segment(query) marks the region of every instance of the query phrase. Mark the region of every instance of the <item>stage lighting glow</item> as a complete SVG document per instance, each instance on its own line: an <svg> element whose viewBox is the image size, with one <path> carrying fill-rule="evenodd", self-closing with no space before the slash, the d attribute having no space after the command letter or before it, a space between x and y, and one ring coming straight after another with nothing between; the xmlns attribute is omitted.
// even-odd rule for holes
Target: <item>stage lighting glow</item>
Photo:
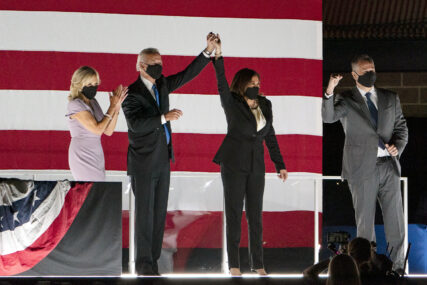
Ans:
<svg viewBox="0 0 427 285"><path fill-rule="evenodd" d="M230 274L218 273L193 273L195 274L188 273L176 274L178 273L163 274L160 276L139 276L135 274L126 273L119 276L99 276L101 275L93 276L68 276L64 275L60 276L7 276L6 278L15 279L29 279L33 278L42 279L51 279L62 278L77 279L81 278L88 279L104 279L117 278L130 279L157 278L180 279L193 279L228 278L241 278L246 279L263 278L282 279L299 278L303 278L303 274L270 274L266 276L261 276L254 273L252 274L247 273L240 276L231 276ZM409 274L404 277L411 279L427 278L427 274ZM322 278L327 278L329 274L320 274L319 277ZM6 276L1 276L0 280L5 277Z"/></svg>

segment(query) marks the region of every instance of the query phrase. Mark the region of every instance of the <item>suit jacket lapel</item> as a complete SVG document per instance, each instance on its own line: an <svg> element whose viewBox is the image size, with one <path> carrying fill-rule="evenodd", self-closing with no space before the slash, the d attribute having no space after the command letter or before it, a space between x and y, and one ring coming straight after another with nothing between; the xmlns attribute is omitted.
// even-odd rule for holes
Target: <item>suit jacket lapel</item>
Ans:
<svg viewBox="0 0 427 285"><path fill-rule="evenodd" d="M257 124L256 119L249 106L245 101L244 104L244 105L246 112L245 112L247 116L255 130L257 130Z"/></svg>
<svg viewBox="0 0 427 285"><path fill-rule="evenodd" d="M242 111L244 115L255 127L256 130L256 120L249 107L245 100L239 95L232 93L232 96L234 96L237 102L236 107L241 109L241 113Z"/></svg>
<svg viewBox="0 0 427 285"><path fill-rule="evenodd" d="M156 101L153 97L150 92L142 81L140 77L141 76L138 76L138 80L139 88L141 93L154 107L160 111L159 106L158 106Z"/></svg>
<svg viewBox="0 0 427 285"><path fill-rule="evenodd" d="M366 119L370 122L371 126L375 129L375 125L372 121L372 116L371 118L370 112L365 101L357 88L358 87L353 87L352 91L353 97L357 102L359 104L357 104L365 116Z"/></svg>

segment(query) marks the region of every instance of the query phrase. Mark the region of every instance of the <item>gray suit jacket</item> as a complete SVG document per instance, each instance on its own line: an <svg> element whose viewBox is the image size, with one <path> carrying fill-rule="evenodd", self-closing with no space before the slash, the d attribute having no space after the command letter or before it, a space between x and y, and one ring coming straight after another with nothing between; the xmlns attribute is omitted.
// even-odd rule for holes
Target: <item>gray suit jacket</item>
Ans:
<svg viewBox="0 0 427 285"><path fill-rule="evenodd" d="M378 138L382 139L384 143L393 144L397 147L399 153L398 157L393 157L394 167L399 177L401 173L399 159L400 155L403 151L408 141L408 131L405 118L403 116L400 104L399 98L395 92L379 88L376 88L378 99L378 129L374 128L368 107L357 88L353 88L342 93L329 98L323 98L322 105L322 118L325 123L333 123L340 119L345 135L345 140L343 153L342 172L342 178L350 180L357 180L369 176L375 169L378 147Z"/></svg>

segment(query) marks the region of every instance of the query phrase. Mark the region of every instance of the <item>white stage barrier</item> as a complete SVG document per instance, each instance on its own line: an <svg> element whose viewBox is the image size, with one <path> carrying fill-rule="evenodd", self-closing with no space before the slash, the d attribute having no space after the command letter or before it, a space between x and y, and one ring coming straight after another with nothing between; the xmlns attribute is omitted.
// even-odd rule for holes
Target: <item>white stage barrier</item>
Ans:
<svg viewBox="0 0 427 285"><path fill-rule="evenodd" d="M324 176L313 174L290 173L286 184L291 188L296 186L300 189L311 189L308 187L300 187L312 183L314 191L305 194L312 194L311 199L301 199L300 203L292 203L292 205L298 205L298 210L308 210L314 212L314 264L319 261L320 242L319 241L319 212L322 212L322 180L341 180L341 176ZM215 190L222 189L220 173L171 172L171 188L168 210L173 210L175 209L173 196L178 197L185 195L189 209L194 209L194 202L201 197L196 195L186 193L174 189L177 184L190 186L196 176L199 183L204 183L203 188L216 184ZM122 182L122 209L129 209L129 270L131 274L135 274L134 235L134 196L132 193L129 178L124 171L106 171L106 182ZM67 170L0 170L0 178L13 178L43 181L73 180L71 172ZM299 197L291 197L287 191L283 191L277 192L273 190L272 194L266 191L264 195L264 204L267 204L267 211L280 210L278 205L274 203L278 198L280 201L298 198ZM408 246L408 180L406 176L399 179L403 182L403 193L405 232L405 254ZM222 190L218 193L202 193L207 195L210 202L208 207L200 210L211 210L222 211L223 207L223 201ZM225 221L224 215L223 234L222 269L224 273L228 272L228 264L226 252ZM282 183L273 172L266 174L266 189L277 189L277 187L267 187L276 183ZM406 270L406 274L408 274L409 269L407 263ZM182 189L187 187L177 187ZM206 207L206 204L201 206Z"/></svg>

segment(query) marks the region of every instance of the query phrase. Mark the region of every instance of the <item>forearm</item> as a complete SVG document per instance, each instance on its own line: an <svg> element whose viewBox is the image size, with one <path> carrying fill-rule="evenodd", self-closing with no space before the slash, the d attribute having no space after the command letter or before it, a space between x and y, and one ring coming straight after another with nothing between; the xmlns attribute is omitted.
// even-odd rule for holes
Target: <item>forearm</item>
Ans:
<svg viewBox="0 0 427 285"><path fill-rule="evenodd" d="M344 102L342 98L338 97L335 103L334 101L334 97L333 96L326 98L324 97L322 100L322 118L323 122L328 123L333 123L337 121L341 118L346 115L345 103Z"/></svg>
<svg viewBox="0 0 427 285"><path fill-rule="evenodd" d="M286 169L286 167L281 154L280 149L273 127L271 127L271 129L265 140L266 141L266 145L270 155L271 160L272 160L275 165L276 171L279 173L281 169Z"/></svg>
<svg viewBox="0 0 427 285"><path fill-rule="evenodd" d="M111 121L110 117L104 116L104 118L94 126L92 130L89 130L96 134L101 135L104 133L108 126Z"/></svg>
<svg viewBox="0 0 427 285"><path fill-rule="evenodd" d="M210 61L210 58L206 58L201 52L184 70L176 74L166 77L167 87L168 85L169 92L173 92L175 90L179 88L196 77Z"/></svg>
<svg viewBox="0 0 427 285"><path fill-rule="evenodd" d="M143 106L137 99L138 94L129 94L125 101L122 104L122 109L124 113L127 123L128 127L131 132L138 133L148 133L161 126L161 115L155 116L147 116Z"/></svg>
<svg viewBox="0 0 427 285"><path fill-rule="evenodd" d="M275 165L275 167L278 174L282 169L286 169L286 166L284 162L276 139L275 138L275 143L267 143L267 147L272 161Z"/></svg>
<svg viewBox="0 0 427 285"><path fill-rule="evenodd" d="M213 63L215 70L217 81L218 92L219 92L222 104L228 104L231 97L231 93L230 90L225 74L224 61L222 57L218 58L220 59L214 59Z"/></svg>
<svg viewBox="0 0 427 285"><path fill-rule="evenodd" d="M102 135L111 121L110 114L114 113L113 112L111 108L110 106L110 108L107 112L108 115L104 116L102 120L98 122L96 120L94 116L88 111L82 111L75 114L71 116L71 119L76 119L84 128L93 133L97 135Z"/></svg>
<svg viewBox="0 0 427 285"><path fill-rule="evenodd" d="M114 132L118 119L119 115L119 112L115 112L113 116L113 118L107 126L106 130L104 132L105 135L111 136Z"/></svg>
<svg viewBox="0 0 427 285"><path fill-rule="evenodd" d="M399 152L399 156L402 153L405 148L408 141L408 130L406 120L403 115L399 99L396 94L395 120L394 129L393 131L392 142L395 145Z"/></svg>
<svg viewBox="0 0 427 285"><path fill-rule="evenodd" d="M335 116L334 108L333 103L333 98L329 98L327 99L323 98L322 101L322 118L323 122L328 123L332 123L336 121Z"/></svg>
<svg viewBox="0 0 427 285"><path fill-rule="evenodd" d="M161 127L162 125L161 116L156 116L152 117L145 118L141 117L137 117L127 118L128 126L131 131L135 133L148 133L153 131L157 128Z"/></svg>

